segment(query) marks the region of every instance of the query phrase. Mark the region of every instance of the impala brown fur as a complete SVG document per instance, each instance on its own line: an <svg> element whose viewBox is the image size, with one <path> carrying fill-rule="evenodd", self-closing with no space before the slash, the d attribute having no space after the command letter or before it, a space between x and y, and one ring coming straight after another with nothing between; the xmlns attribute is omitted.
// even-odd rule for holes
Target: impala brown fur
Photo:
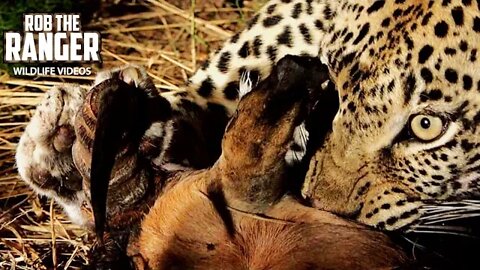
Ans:
<svg viewBox="0 0 480 270"><path fill-rule="evenodd" d="M206 180L212 176L209 170L188 177L170 191L159 198L155 205L142 223L142 232L137 244L137 249L131 250L129 255L141 257L146 269L219 269L293 269L369 269L392 268L402 265L405 261L402 252L396 249L385 235L344 220L326 212L303 206L293 199L286 197L260 215L243 212L227 206L224 210L231 220L226 222L216 207L214 200L207 195L213 181ZM222 192L218 185L216 191ZM230 221L232 228L227 228Z"/></svg>

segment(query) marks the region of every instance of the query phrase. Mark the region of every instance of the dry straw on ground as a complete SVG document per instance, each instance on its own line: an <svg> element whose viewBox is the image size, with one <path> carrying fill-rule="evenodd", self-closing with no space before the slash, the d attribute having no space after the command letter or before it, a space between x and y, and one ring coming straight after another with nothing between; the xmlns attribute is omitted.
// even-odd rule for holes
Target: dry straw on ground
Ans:
<svg viewBox="0 0 480 270"><path fill-rule="evenodd" d="M79 269L88 262L87 255L91 238L85 231L69 222L58 206L49 199L37 197L28 186L19 179L14 164L14 156L16 145L37 104L45 92L54 85L62 83L78 83L87 88L95 76L81 77L69 76L55 77L15 78L0 70L0 269ZM97 17L87 28L102 31L102 66L93 66L95 71L128 63L136 63L147 67L150 75L160 91L169 91L183 85L184 81L192 74L200 62L208 58L208 52L213 51L221 45L221 41L229 37L235 30L244 26L246 20L259 6L261 1L245 2L245 7L241 9L227 6L223 0L186 0L178 1L149 0L137 1L124 1L118 8L123 14L119 16L109 16L101 10Z"/></svg>

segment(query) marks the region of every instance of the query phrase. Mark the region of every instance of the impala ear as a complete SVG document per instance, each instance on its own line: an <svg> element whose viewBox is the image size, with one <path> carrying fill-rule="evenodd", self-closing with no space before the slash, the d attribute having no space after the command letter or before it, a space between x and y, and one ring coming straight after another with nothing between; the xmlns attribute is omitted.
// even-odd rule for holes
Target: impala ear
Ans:
<svg viewBox="0 0 480 270"><path fill-rule="evenodd" d="M105 228L108 189L112 171L117 154L122 150L122 145L128 144L138 145L148 126L147 110L145 104L147 104L147 95L142 91L118 79L109 79L96 86L101 88L97 96L98 108L97 119L93 144L92 155L90 178L90 186L91 202L95 220L95 230L99 241L102 241Z"/></svg>

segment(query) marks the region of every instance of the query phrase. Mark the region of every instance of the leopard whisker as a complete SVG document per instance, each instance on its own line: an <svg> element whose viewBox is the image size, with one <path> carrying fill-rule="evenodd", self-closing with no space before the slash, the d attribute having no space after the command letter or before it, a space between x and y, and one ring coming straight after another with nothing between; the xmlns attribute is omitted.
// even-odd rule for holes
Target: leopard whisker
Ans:
<svg viewBox="0 0 480 270"><path fill-rule="evenodd" d="M466 200L458 202L447 202L431 204L428 204L422 207L424 214L419 220L421 224L430 225L456 220L478 217L480 216L480 201L476 200Z"/></svg>
<svg viewBox="0 0 480 270"><path fill-rule="evenodd" d="M416 260L415 250L416 248L422 250L422 251L427 250L427 246L426 248L425 246L420 244L416 241L411 240L411 239L404 235L400 236L408 242L408 243L412 245L412 248L411 253L414 260Z"/></svg>
<svg viewBox="0 0 480 270"><path fill-rule="evenodd" d="M469 218L480 217L480 213L475 213L477 214L461 215L453 216L446 218L429 221L424 223L425 224L427 225L434 224L442 223L450 221L465 219Z"/></svg>
<svg viewBox="0 0 480 270"><path fill-rule="evenodd" d="M427 216L421 219L429 219L439 217L446 215L460 214L471 213L471 212L475 213L479 211L479 209L478 209L466 207L464 208L459 209L457 208L450 208L440 209L429 211L428 210L425 212Z"/></svg>
<svg viewBox="0 0 480 270"><path fill-rule="evenodd" d="M465 227L457 226L451 226L429 225L415 225L410 228L410 229L406 231L407 233L426 234L450 235L455 236L459 236L472 239L480 239L480 238L471 234L469 229Z"/></svg>
<svg viewBox="0 0 480 270"><path fill-rule="evenodd" d="M464 218L468 218L478 216L480 215L480 211L479 213L478 210L460 209L462 210L456 210L439 212L434 214L428 213L424 216L419 219L419 220L428 221L433 221L441 219L456 217L460 218L460 219Z"/></svg>
<svg viewBox="0 0 480 270"><path fill-rule="evenodd" d="M480 200L463 200L461 201L455 201L449 202L451 201L445 202L438 202L435 204L429 204L424 206L424 209L434 209L432 210L439 209L449 209L453 208L457 209L459 205L471 206L479 210L480 210Z"/></svg>

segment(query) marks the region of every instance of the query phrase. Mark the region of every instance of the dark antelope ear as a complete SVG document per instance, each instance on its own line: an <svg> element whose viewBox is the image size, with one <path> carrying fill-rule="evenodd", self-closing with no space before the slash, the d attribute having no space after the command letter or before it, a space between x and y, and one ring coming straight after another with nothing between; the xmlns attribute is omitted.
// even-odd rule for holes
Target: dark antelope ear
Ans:
<svg viewBox="0 0 480 270"><path fill-rule="evenodd" d="M93 145L90 178L90 188L91 200L95 221L95 230L99 241L103 240L106 218L106 208L109 183L116 156L121 150L123 145L127 143L134 146L139 144L142 137L151 122L148 117L148 97L145 92L130 85L118 79L114 78L105 81L94 87L100 88L97 98L98 112Z"/></svg>
<svg viewBox="0 0 480 270"><path fill-rule="evenodd" d="M284 158L292 140L295 127L304 120L315 103L319 101L322 90L321 86L329 77L328 68L315 58L288 56L281 60L273 69L270 76L263 81L252 91L243 97L235 114L228 126L222 144L222 155L217 165L224 176L222 180L226 198L237 206L245 210L252 211L272 203L283 195L285 191L285 173L287 168ZM242 205L251 209L246 209Z"/></svg>

